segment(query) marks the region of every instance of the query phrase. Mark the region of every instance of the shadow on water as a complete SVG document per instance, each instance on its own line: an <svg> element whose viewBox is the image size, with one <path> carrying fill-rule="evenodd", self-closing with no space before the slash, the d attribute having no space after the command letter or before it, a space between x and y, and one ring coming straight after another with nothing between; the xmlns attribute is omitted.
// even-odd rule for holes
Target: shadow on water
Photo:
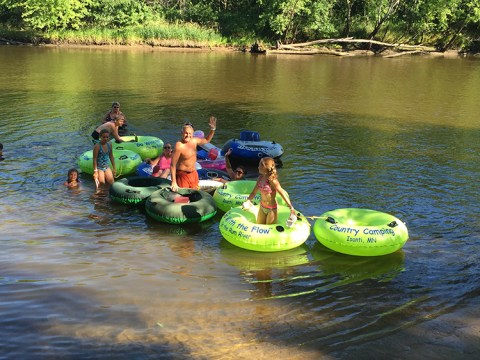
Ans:
<svg viewBox="0 0 480 360"><path fill-rule="evenodd" d="M46 289L38 289L37 283L23 283L5 284L3 280L2 303L13 303L22 304L22 311L9 318L3 317L0 322L3 332L12 334L7 341L2 342L1 353L8 358L49 359L57 358L68 359L88 358L103 359L148 358L153 357L157 358L161 354L162 358L191 358L190 350L180 342L165 338L162 334L162 324L153 322L142 317L133 303L118 309L100 302L96 299L103 290L93 291L82 288L56 288L55 292L51 292ZM7 291L4 287L12 287L13 291ZM86 315L81 319L76 317L82 314Z"/></svg>
<svg viewBox="0 0 480 360"><path fill-rule="evenodd" d="M270 80L246 84L228 77L236 71L221 72L226 86L209 86L203 77L199 89L190 82L151 76L151 71L163 68L149 66L147 86L139 79L141 67L133 66L136 72L125 74L122 88L114 88L100 70L97 84L89 67L77 81L74 72L57 76L41 63L31 63L29 81L7 89L0 96L9 105L0 121L5 132L5 154L0 179L5 194L2 206L9 236L19 232L29 241L48 245L52 233L59 232L63 241L75 234L79 243L112 241L120 252L134 253L123 260L132 268L142 270L150 252L135 253L139 236L147 247L168 244L153 254L151 274L161 262L160 284L175 279L181 309L194 317L202 310L212 316L208 321L196 323L197 333L174 340L164 338L153 320L145 321L145 313L164 306L161 297L169 298L168 286L159 286L153 293L146 277L134 278L145 284L139 293L146 302L111 301L117 290L134 293L129 285L101 278L106 289L68 288L68 281L76 282L75 273L64 283L2 284L2 304L6 305L0 320L0 326L10 338L1 345L13 358L54 357L74 358L85 357L105 358L194 357L192 345L202 332L215 328L225 318L221 333L229 335L246 324L255 325L242 331L260 341L227 347L233 351L273 344L334 354L342 358L383 358L381 339L409 334L414 326L479 300L478 205L479 134L477 121L456 127L463 119L462 112L452 112L439 85L440 96L425 89L421 103L416 105L410 91L404 92L405 104L397 96L387 97L374 89L385 89L385 82L370 77L347 88L337 88L346 78L297 77L303 91L291 91L292 75L273 69L290 61L277 59L268 64L261 73L256 65L251 72ZM139 134L146 133L171 143L178 139L181 124L191 120L197 129L206 129L208 115L213 112L219 121L213 143L220 147L243 130L257 130L263 139L274 140L284 146L283 166L279 171L282 184L300 210L307 215L319 215L328 210L347 207L364 207L391 213L407 223L411 238L400 252L376 258L351 257L329 251L314 240L293 251L271 254L247 252L218 240L218 215L203 223L184 226L159 223L147 216L143 208L133 208L111 202L107 197L90 198L93 189L91 180L85 180L84 202L52 192L52 178L64 180L67 169L75 165L79 155L92 147L88 136L114 98L120 100L132 127ZM127 273L123 266L110 268L120 257L109 248L90 260L79 247L78 258L113 272ZM24 257L24 243L6 242L4 259L16 252L23 263L17 264L15 256L5 267L30 266L31 257ZM254 92L227 97L209 93L211 87L226 92L231 85ZM50 265L54 243L42 253L32 253L45 268ZM474 95L468 104L458 96L452 108L478 109ZM211 293L196 281L191 284L192 274L205 279L206 287L228 286ZM181 273L164 270L183 266L187 257L193 269ZM374 67L359 69L349 75L376 74ZM476 334L462 341L471 348L480 340ZM328 58L307 62L322 69ZM196 355L210 352L212 358L221 357L205 346ZM221 316L239 309L239 319ZM419 335L419 342L430 342L432 334ZM231 298L230 288L240 289L243 294ZM445 345L430 357L442 358ZM341 75L347 64L335 62ZM443 116L444 106L452 119L450 124ZM409 84L431 84L414 78ZM69 78L67 91L59 82ZM108 65L106 75L119 70ZM56 261L63 264L65 253L61 253ZM208 300L191 302L197 295ZM72 55L64 63L79 61ZM478 119L476 110L467 117ZM243 289L249 301L245 307Z"/></svg>
<svg viewBox="0 0 480 360"><path fill-rule="evenodd" d="M291 311L289 321L276 324L258 335L263 339L276 343L295 343L305 349L320 350L324 353L343 359L370 359L375 356L384 357L384 345L397 346L398 341L408 341L414 346L431 343L433 339L432 334L426 330L420 331L425 340L411 334L419 332L411 329L424 323L427 329L438 331L436 327L449 327L444 324L428 325L429 321L462 307L462 303L473 303L480 293L475 287L455 299L445 298L434 290L435 284L421 286L416 279L404 279L402 275L412 267L406 264L405 255L403 250L387 255L375 257L360 257L345 255L334 252L315 242L308 252L312 259L309 264L299 269L285 267L280 275L267 267L258 271L243 272L242 275L257 287L257 291L252 292L252 299L285 301L302 306ZM440 356L438 359L449 358L459 359L480 349L479 343L480 335L476 334L467 339L458 339L457 344L446 357ZM399 360L410 356L410 348L399 348ZM422 350L418 358L432 353L434 346ZM444 343L451 333L445 331L443 338L437 337L439 345ZM431 281L424 274L420 274L425 282ZM355 347L362 349L360 354L355 352ZM450 331L455 331L454 327L450 326ZM295 293L296 287L301 290ZM384 343L385 338L390 339Z"/></svg>

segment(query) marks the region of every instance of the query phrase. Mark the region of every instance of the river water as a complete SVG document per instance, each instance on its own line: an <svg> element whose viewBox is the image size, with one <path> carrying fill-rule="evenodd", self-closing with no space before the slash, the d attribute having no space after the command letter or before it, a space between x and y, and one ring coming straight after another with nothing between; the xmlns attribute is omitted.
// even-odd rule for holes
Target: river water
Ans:
<svg viewBox="0 0 480 360"><path fill-rule="evenodd" d="M284 56L258 56L227 52L165 52L147 49L0 47L1 83L0 141L4 146L4 160L0 162L0 358L190 359L369 358L370 353L354 354L351 348L386 336L407 334L410 327L480 301L480 226L478 185L480 162L480 63L479 59L408 57L390 59ZM360 207L387 212L407 222L410 238L402 250L383 257L356 257L333 253L318 243L313 234L301 248L279 253L255 253L236 248L222 239L218 226L222 213L204 223L186 226L167 225L148 218L144 210L113 203L107 196L95 195L91 177L82 175L81 190L67 190L62 186L69 168L74 167L80 154L91 148L88 135L114 100L118 100L136 134L157 136L166 142L174 142L186 120L206 131L210 112L219 118L213 143L219 146L245 129L258 131L263 139L275 140L284 146L283 166L278 173L296 208L312 218L335 208Z"/></svg>

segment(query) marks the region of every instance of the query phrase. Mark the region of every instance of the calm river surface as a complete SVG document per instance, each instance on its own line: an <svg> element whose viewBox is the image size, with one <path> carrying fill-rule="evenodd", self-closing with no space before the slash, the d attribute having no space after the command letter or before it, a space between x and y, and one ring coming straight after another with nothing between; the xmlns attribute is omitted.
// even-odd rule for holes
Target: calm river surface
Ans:
<svg viewBox="0 0 480 360"><path fill-rule="evenodd" d="M480 163L480 60L413 57L391 59L365 58L252 56L248 54L208 52L166 52L143 50L0 47L0 126L5 160L0 162L0 358L127 359L189 358L196 359L267 359L371 358L369 353L352 353L353 346L409 331L410 327L480 301L480 193L478 187ZM241 250L223 240L218 228L220 213L213 220L191 226L174 226L155 222L140 209L113 203L108 197L94 196L94 185L89 176L83 176L81 191L69 191L62 186L69 168L76 166L78 155L91 148L88 135L114 100L118 100L137 134L157 136L168 143L177 140L182 123L190 120L197 128L206 130L210 112L219 118L213 143L219 146L245 129L258 131L263 139L279 141L285 150L279 179L298 209L310 217L341 207L364 207L391 213L406 222L411 237L402 250L388 256L369 258L341 255L327 250L311 235L303 247L287 252L263 254Z"/></svg>

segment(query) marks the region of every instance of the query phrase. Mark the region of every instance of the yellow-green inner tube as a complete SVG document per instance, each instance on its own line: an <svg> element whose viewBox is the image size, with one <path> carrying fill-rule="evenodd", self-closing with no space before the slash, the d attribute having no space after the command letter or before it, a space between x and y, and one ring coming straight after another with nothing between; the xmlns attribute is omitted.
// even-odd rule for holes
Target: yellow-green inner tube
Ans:
<svg viewBox="0 0 480 360"><path fill-rule="evenodd" d="M408 231L406 225L399 219L389 214L369 209L351 208L345 208L326 212L319 217L315 222L313 226L314 233L318 241L329 249L345 254L361 256L378 256L392 253L402 248L408 239Z"/></svg>

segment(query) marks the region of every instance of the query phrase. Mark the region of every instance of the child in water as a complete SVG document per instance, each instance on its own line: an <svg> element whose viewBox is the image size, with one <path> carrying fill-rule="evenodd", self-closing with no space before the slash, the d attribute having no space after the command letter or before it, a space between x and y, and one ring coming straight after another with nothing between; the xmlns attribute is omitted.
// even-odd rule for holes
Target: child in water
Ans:
<svg viewBox="0 0 480 360"><path fill-rule="evenodd" d="M269 157L265 157L260 160L259 167L259 176L253 190L244 204L243 207L247 209L252 206L251 201L259 191L261 195L260 208L258 212L257 219L257 224L268 224L266 225L277 223L278 219L278 205L276 199L277 192L279 193L289 207L291 212L291 218L295 218L295 211L286 193L281 186L278 180L276 166L273 158Z"/></svg>
<svg viewBox="0 0 480 360"><path fill-rule="evenodd" d="M116 173L115 164L111 144L108 142L110 137L108 129L101 129L99 136L100 142L95 145L93 149L93 166L94 170L93 177L96 185L97 191L100 185L105 185L107 182L109 185L113 184Z"/></svg>
<svg viewBox="0 0 480 360"><path fill-rule="evenodd" d="M67 179L67 181L63 182L65 183L63 184L69 188L74 188L79 186L80 185L80 181L78 180L79 174L78 170L74 168L68 170Z"/></svg>

